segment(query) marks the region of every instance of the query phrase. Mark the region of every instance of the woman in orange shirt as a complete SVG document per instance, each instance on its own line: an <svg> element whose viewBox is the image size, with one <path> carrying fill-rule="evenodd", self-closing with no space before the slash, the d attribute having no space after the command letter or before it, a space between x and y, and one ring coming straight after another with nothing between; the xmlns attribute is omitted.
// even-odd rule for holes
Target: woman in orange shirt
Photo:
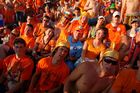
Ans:
<svg viewBox="0 0 140 93"><path fill-rule="evenodd" d="M82 52L81 57L75 64L76 65L82 62L97 62L98 61L97 58L100 54L102 52L105 50L105 45L103 43L104 38L105 39L107 35L107 30L108 32L107 28L100 28L96 31L96 35L95 38L88 38L85 42L83 46L83 48Z"/></svg>

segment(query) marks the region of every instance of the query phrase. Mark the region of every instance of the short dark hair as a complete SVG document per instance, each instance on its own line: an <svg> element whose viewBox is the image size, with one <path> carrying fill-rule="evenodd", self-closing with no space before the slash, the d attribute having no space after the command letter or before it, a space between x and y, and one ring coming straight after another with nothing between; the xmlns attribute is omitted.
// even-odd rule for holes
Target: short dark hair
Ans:
<svg viewBox="0 0 140 93"><path fill-rule="evenodd" d="M105 27L101 27L95 31L102 30L104 31L104 35L105 35L104 39L108 37L108 29Z"/></svg>
<svg viewBox="0 0 140 93"><path fill-rule="evenodd" d="M77 7L74 9L80 11L80 9L81 8Z"/></svg>
<svg viewBox="0 0 140 93"><path fill-rule="evenodd" d="M43 18L45 18L49 20L50 20L50 17L46 15L44 15Z"/></svg>
<svg viewBox="0 0 140 93"><path fill-rule="evenodd" d="M26 25L32 28L33 31L33 25L32 24L28 24Z"/></svg>
<svg viewBox="0 0 140 93"><path fill-rule="evenodd" d="M18 37L16 38L15 39L13 44L16 45L14 44L19 44L19 43L24 45L25 47L26 45L26 43L24 39Z"/></svg>

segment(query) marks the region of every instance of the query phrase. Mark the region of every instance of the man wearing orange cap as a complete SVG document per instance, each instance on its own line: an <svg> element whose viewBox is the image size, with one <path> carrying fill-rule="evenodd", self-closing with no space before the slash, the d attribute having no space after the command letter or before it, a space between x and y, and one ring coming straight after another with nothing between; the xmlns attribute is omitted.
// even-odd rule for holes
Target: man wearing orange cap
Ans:
<svg viewBox="0 0 140 93"><path fill-rule="evenodd" d="M70 48L70 44L68 42L64 42L60 41L62 42L58 42L55 47L53 53L52 51L52 56L40 59L37 65L35 74L34 74L29 87L29 93L47 93L45 92L54 93L63 93L59 91L61 90L60 89L64 82L66 78L69 74L69 69L65 63L64 59L68 56L69 48Z"/></svg>
<svg viewBox="0 0 140 93"><path fill-rule="evenodd" d="M81 64L71 73L66 82L64 86L64 93L103 93L107 93L109 88L110 88L115 78L116 73L117 74L119 66L118 63L119 57L119 53L117 51L110 49L108 49L101 55L100 60L98 63L90 62L85 62Z"/></svg>

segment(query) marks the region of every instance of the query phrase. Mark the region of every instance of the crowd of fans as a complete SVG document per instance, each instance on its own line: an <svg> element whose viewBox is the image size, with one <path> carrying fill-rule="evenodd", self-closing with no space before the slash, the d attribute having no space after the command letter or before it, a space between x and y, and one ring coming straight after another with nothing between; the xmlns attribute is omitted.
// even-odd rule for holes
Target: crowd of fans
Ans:
<svg viewBox="0 0 140 93"><path fill-rule="evenodd" d="M0 0L0 93L140 93L140 0Z"/></svg>

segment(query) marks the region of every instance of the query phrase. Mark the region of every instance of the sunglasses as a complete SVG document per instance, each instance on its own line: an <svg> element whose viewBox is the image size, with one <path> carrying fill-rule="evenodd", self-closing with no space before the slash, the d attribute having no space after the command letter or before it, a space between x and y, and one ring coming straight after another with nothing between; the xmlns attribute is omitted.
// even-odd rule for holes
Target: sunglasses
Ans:
<svg viewBox="0 0 140 93"><path fill-rule="evenodd" d="M114 65L118 65L118 62L107 58L104 58L103 61L109 64Z"/></svg>

